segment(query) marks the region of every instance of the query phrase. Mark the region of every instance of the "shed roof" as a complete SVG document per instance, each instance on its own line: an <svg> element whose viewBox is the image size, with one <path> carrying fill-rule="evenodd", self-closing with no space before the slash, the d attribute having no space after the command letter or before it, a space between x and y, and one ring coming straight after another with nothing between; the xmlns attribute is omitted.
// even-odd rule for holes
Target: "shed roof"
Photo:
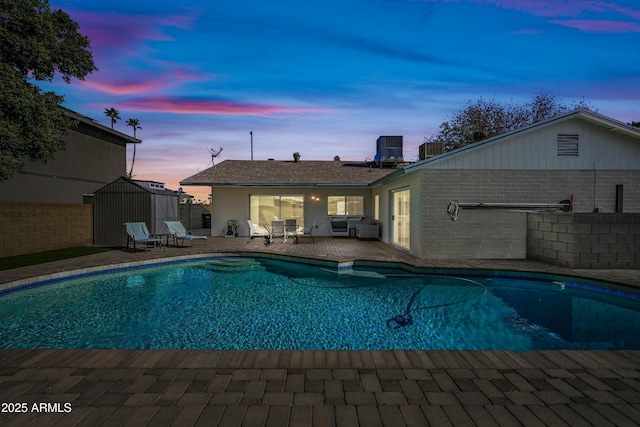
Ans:
<svg viewBox="0 0 640 427"><path fill-rule="evenodd" d="M125 176L123 176L95 191L96 194L114 192L121 192L123 188L119 185L124 183L133 186L137 192L145 192L158 195L178 196L180 194L176 191L163 188L154 188L144 185L144 183L151 182L157 183L157 181L147 181L133 180Z"/></svg>
<svg viewBox="0 0 640 427"><path fill-rule="evenodd" d="M334 187L365 187L377 180L393 172L395 169L380 168L371 163L340 161L284 161L268 160L264 161L244 160L226 160L213 167L209 168L180 182L181 185L241 186L292 186L315 187L319 186Z"/></svg>

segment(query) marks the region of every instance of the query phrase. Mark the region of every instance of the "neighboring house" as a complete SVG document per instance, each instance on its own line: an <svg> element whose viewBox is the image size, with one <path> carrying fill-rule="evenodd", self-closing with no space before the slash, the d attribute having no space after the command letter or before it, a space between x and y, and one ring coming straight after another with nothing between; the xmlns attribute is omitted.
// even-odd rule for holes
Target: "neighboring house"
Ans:
<svg viewBox="0 0 640 427"><path fill-rule="evenodd" d="M381 223L381 239L420 258L481 258L522 259L527 257L527 214L521 210L509 208L508 204L555 204L573 197L573 213L622 211L640 213L640 130L586 109L575 111L412 164L396 169L387 169L345 162L227 161L184 180L181 185L211 185L213 200L213 235L219 234L229 218L239 220L242 234L247 236L246 218L264 226L275 216L282 218L296 217L307 225L316 220L319 225L317 235L331 235L330 221L333 215L349 215L367 222L375 220ZM461 208L456 221L452 220L447 208L452 200L461 204L502 203L504 209L490 210Z"/></svg>
<svg viewBox="0 0 640 427"><path fill-rule="evenodd" d="M0 257L89 245L93 243L94 217L91 202L95 191L120 177L126 173L126 143L141 143L141 141L99 124L87 117L63 108L66 114L78 122L78 126L70 129L63 139L66 143L65 149L56 152L55 157L46 163L26 162L22 172L5 181L0 181L0 241L5 243L0 249Z"/></svg>
<svg viewBox="0 0 640 427"><path fill-rule="evenodd" d="M78 126L71 129L63 138L67 146L55 154L55 158L46 163L26 162L22 172L14 175L11 179L0 182L0 201L17 202L66 203L83 204L84 195L91 195L96 190L126 174L126 143L140 143L142 141L97 123L88 117L63 108L66 114L78 122Z"/></svg>

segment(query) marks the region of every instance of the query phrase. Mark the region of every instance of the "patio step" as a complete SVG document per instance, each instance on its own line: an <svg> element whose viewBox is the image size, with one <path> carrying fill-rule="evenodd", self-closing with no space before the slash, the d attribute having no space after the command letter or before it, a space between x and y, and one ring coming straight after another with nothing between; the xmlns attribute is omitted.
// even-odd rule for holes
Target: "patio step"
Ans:
<svg viewBox="0 0 640 427"><path fill-rule="evenodd" d="M214 271L223 272L243 272L260 269L265 269L258 261L250 258L237 257L239 258L228 258L218 259L207 262L207 265L211 267Z"/></svg>

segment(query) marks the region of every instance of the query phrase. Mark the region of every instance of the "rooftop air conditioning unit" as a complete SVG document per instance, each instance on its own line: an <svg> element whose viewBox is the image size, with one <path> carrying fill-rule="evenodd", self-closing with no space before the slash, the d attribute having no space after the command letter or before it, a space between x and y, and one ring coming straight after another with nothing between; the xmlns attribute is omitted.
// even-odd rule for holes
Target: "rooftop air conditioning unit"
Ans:
<svg viewBox="0 0 640 427"><path fill-rule="evenodd" d="M445 149L444 142L425 142L419 146L419 160L424 160L437 155L444 153Z"/></svg>
<svg viewBox="0 0 640 427"><path fill-rule="evenodd" d="M376 150L376 154L374 161L382 166L385 164L396 164L404 161L403 156L403 136L381 136L377 139Z"/></svg>

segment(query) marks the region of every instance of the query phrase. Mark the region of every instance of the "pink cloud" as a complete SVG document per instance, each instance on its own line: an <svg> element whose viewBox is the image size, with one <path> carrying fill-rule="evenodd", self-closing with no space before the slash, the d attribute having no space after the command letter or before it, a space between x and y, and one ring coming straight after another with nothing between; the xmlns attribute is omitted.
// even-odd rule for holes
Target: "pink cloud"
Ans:
<svg viewBox="0 0 640 427"><path fill-rule="evenodd" d="M593 32L616 33L640 32L640 24L628 22L605 20L551 20L552 23L578 29L582 31Z"/></svg>
<svg viewBox="0 0 640 427"><path fill-rule="evenodd" d="M307 108L287 107L279 106L254 104L212 100L202 100L160 96L126 101L122 104L122 108L145 112L162 112L180 114L203 114L226 115L243 115L262 116L275 114L318 113L328 112L328 110Z"/></svg>
<svg viewBox="0 0 640 427"><path fill-rule="evenodd" d="M146 93L155 91L164 88L165 86L163 82L155 80L137 81L108 81L86 80L81 82L81 85L102 92L117 95L124 95L136 93Z"/></svg>
<svg viewBox="0 0 640 427"><path fill-rule="evenodd" d="M620 6L613 2L605 0L467 0L471 3L493 5L502 8L515 10L539 16L553 17L568 16L576 16L585 12L615 12L635 19L640 18L640 11ZM458 0L444 0L447 1L460 1Z"/></svg>
<svg viewBox="0 0 640 427"><path fill-rule="evenodd" d="M585 10L603 10L600 5L602 1L576 0L422 0L428 3L443 1L449 3L465 3L490 5L505 9L509 9L523 12L539 16L553 17L564 16L574 16Z"/></svg>
<svg viewBox="0 0 640 427"><path fill-rule="evenodd" d="M426 2L434 2L439 1L461 3L484 4L544 17L575 17L589 13L598 16L605 14L617 14L627 19L640 20L640 9L634 9L627 7L621 6L614 2L606 0L422 0ZM596 25L599 20L556 20L551 22L555 24L564 25L586 31L613 32L636 32L639 24L615 20L602 21L604 24Z"/></svg>
<svg viewBox="0 0 640 427"><path fill-rule="evenodd" d="M98 91L115 95L122 95L148 93L155 92L164 89L179 86L180 84L206 80L211 80L210 73L197 73L181 69L177 69L157 75L150 71L144 71L144 77L132 78L122 78L122 69L118 69L118 77L113 78L101 71L97 73L95 78L90 78L80 83L81 85ZM175 66L171 64L162 64L164 68Z"/></svg>
<svg viewBox="0 0 640 427"><path fill-rule="evenodd" d="M135 54L139 50L139 42L160 41L170 41L174 39L164 31L169 27L184 29L190 29L197 18L197 13L158 15L129 15L118 13L95 13L84 11L64 9L80 26L80 32L90 38L92 47L97 50L110 50Z"/></svg>

